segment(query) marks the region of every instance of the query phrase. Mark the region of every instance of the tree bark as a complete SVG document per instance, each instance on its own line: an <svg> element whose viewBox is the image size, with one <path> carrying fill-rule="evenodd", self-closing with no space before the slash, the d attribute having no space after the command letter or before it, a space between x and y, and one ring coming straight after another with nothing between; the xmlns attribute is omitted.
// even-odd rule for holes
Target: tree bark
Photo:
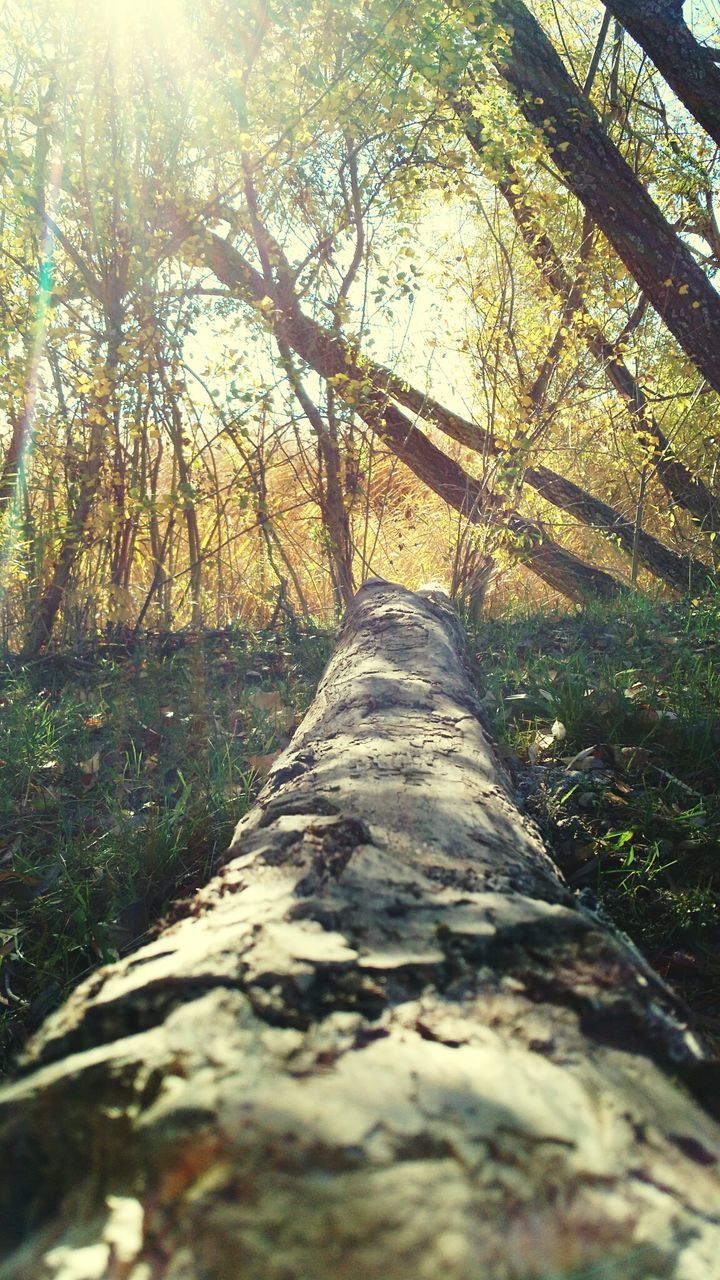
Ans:
<svg viewBox="0 0 720 1280"><path fill-rule="evenodd" d="M694 556L683 557L643 529L633 520L623 516L613 507L590 494L579 486L543 466L526 469L525 479L547 500L592 527L602 531L610 539L616 541L623 551L668 585L681 592L704 591L715 582L714 574Z"/></svg>
<svg viewBox="0 0 720 1280"><path fill-rule="evenodd" d="M522 0L491 0L492 17L509 32L509 41L490 53L501 77L511 86L524 117L542 133L553 160L569 189L574 193L604 233L665 324L716 391L720 391L720 296L607 134L589 102L575 86L553 46ZM484 23L488 14L483 10L480 21Z"/></svg>
<svg viewBox="0 0 720 1280"><path fill-rule="evenodd" d="M607 0L606 7L615 16L654 63L676 95L716 143L720 147L720 70L711 51L698 42L683 18L682 0Z"/></svg>
<svg viewBox="0 0 720 1280"><path fill-rule="evenodd" d="M0 472L0 511L11 506L16 493L19 473L22 463L22 457L26 434L26 425L25 415L18 416L12 409L9 415L12 428L12 432Z"/></svg>
<svg viewBox="0 0 720 1280"><path fill-rule="evenodd" d="M602 1270L604 1280L703 1280L713 1274L720 1243L720 1129L696 1100L703 1090L717 1101L717 1074L679 1018L671 994L624 939L568 892L533 826L517 812L464 671L460 628L445 599L372 580L359 592L313 706L234 838L226 867L152 944L92 976L37 1035L22 1077L0 1093L0 1154L12 1176L0 1182L3 1280L378 1280L576 1280Z"/></svg>

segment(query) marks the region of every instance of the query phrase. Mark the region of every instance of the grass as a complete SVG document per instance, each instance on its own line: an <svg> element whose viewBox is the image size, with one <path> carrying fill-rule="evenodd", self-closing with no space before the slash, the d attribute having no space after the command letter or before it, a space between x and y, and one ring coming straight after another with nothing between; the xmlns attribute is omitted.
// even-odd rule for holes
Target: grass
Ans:
<svg viewBox="0 0 720 1280"><path fill-rule="evenodd" d="M476 677L491 730L503 745L520 796L540 825L570 885L593 895L680 991L711 1031L720 1031L720 998L717 993L720 957L720 597L670 603L635 596L614 605L599 604L574 615L536 615L486 621L469 631ZM601 748L578 763L606 767L573 767L573 757L593 747Z"/></svg>
<svg viewBox="0 0 720 1280"><path fill-rule="evenodd" d="M30 1034L85 973L141 944L174 899L185 896L207 880L229 842L234 825L250 805L270 762L311 700L333 642L329 632L315 631L293 636L215 634L199 640L181 636L146 642L131 654L59 655L26 667L11 659L0 667L0 1070L5 1070Z"/></svg>
<svg viewBox="0 0 720 1280"><path fill-rule="evenodd" d="M201 639L181 635L146 640L135 651L58 655L29 666L10 660L0 667L0 1069L6 1069L31 1032L86 972L143 943L173 901L206 882L227 846L233 827L249 806L271 760L310 701L333 644L331 632L312 631L298 635L209 633ZM518 616L468 625L476 678L490 726L506 755L519 797L541 826L567 879L574 888L596 897L688 1001L707 1027L720 1031L720 913L720 600L660 604L639 596L572 614ZM571 768L574 755L600 746L599 769Z"/></svg>

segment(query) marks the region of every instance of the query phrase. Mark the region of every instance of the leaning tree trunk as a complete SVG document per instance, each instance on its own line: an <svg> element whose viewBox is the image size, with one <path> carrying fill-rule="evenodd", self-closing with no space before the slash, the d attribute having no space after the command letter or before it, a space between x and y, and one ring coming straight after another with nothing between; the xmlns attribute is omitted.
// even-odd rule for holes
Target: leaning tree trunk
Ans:
<svg viewBox="0 0 720 1280"><path fill-rule="evenodd" d="M519 513L505 507L501 494L492 494L432 444L389 400L394 400L468 448L485 456L503 455L491 432L451 411L357 349L340 335L324 328L301 310L286 281L281 288L283 304L273 311L272 326L286 352L291 347L309 366L326 378L375 431L379 431L401 459L443 499L474 521L491 518L494 510L520 541L527 568L570 599L582 600L592 594L609 596L617 592L617 583L602 570L584 564ZM673 588L703 590L713 581L713 575L697 557L682 557L603 502L546 467L527 467L522 478L547 501L617 542L629 554L636 555L643 565ZM267 286L263 278L232 245L211 232L202 239L206 261L217 277L251 306L265 298ZM667 462L667 468L677 468L690 480L682 464ZM177 220L177 227L189 235L190 225Z"/></svg>
<svg viewBox="0 0 720 1280"><path fill-rule="evenodd" d="M390 399L397 399L422 414L424 405L439 407L380 366L375 365L339 336L325 329L302 312L286 277L278 288L279 304L273 311L272 328L282 344L296 352L310 367L333 384L342 398L391 449L406 466L445 501L473 523L488 523L512 534L511 551L535 574L565 597L581 602L590 596L610 598L622 590L619 581L605 570L587 563L553 540L540 525L507 506L503 497L464 470L459 463L440 450ZM201 238L205 260L218 278L251 304L265 299L266 282L232 246L212 233ZM454 438L480 451L480 440L489 438L479 429L446 412L434 412L432 420ZM175 234L182 240L191 234L192 228L182 217L175 217ZM581 509L585 515L592 500L588 494L588 503ZM641 555L646 545L642 538Z"/></svg>
<svg viewBox="0 0 720 1280"><path fill-rule="evenodd" d="M714 51L698 41L683 18L682 0L606 0L606 7L623 25L655 64L677 96L720 147L720 69L716 62Z"/></svg>
<svg viewBox="0 0 720 1280"><path fill-rule="evenodd" d="M373 580L359 592L312 708L236 834L224 869L152 944L94 975L36 1037L24 1075L0 1096L2 1180L0 1195L5 1280L378 1280L557 1280L596 1275L619 1280L704 1280L714 1274L720 1245L720 1131L696 1099L717 1094L717 1076L675 1014L672 996L629 945L567 890L534 828L515 808L463 667L459 627L445 600Z"/></svg>
<svg viewBox="0 0 720 1280"><path fill-rule="evenodd" d="M591 353L601 364L609 381L630 409L630 423L637 437L648 449L659 479L673 499L700 522L705 532L715 531L718 523L718 501L700 477L696 476L677 458L651 410L645 391L623 357L620 342L611 339L581 301L578 311L580 322L578 331ZM508 205L528 251L538 267L545 281L566 308L570 305L577 290L577 285L550 237L533 210L524 191L525 182L508 155L499 158L496 146L493 152L494 164L502 163L502 174L495 178L498 189ZM483 159L488 144L481 126L466 102L454 96L452 105L463 124L465 135L478 156Z"/></svg>
<svg viewBox="0 0 720 1280"><path fill-rule="evenodd" d="M716 391L720 392L720 297L686 245L678 236L606 132L592 106L574 84L549 39L522 0L495 0L480 9L475 24L479 41L486 41L488 15L508 32L507 42L498 41L489 51L500 75L512 88L522 115L541 133L564 182L591 215L668 328Z"/></svg>

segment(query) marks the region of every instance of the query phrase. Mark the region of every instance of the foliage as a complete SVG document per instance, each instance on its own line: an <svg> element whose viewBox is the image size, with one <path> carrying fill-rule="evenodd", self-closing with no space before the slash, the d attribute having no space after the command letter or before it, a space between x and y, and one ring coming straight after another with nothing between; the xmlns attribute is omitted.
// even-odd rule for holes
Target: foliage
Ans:
<svg viewBox="0 0 720 1280"><path fill-rule="evenodd" d="M546 463L583 485L684 556L714 559L711 523L668 501L646 426L607 384L607 363L586 340L594 324L636 373L651 410L690 476L713 488L713 400L697 372L638 293L635 282L549 164L545 139L530 126L498 73L512 36L490 3L474 9L433 0L414 5L254 3L112 0L8 0L0 22L2 133L0 488L2 625L5 644L37 655L49 641L134 627L268 622L279 602L304 619L337 614L356 583L372 571L411 580L448 575L457 546L439 486L434 495L399 462L374 418L357 410L376 382L337 373L328 378L295 353L283 320L288 283L305 313L415 385L477 421L484 443L464 449L427 424L445 452L574 551L625 578L639 574L613 542L523 483L527 466ZM657 74L617 26L604 36L598 7L585 0L566 9L537 0L534 10L578 81L584 84L612 139L711 274L720 242L712 210L717 157L700 129L669 100ZM573 304L560 307L519 232L506 196L527 199L579 292ZM207 256L210 233L229 241L263 280L262 297L223 287ZM475 148L453 106L460 92L483 139ZM704 39L713 33L699 2L695 22ZM492 532L497 506L474 513Z"/></svg>

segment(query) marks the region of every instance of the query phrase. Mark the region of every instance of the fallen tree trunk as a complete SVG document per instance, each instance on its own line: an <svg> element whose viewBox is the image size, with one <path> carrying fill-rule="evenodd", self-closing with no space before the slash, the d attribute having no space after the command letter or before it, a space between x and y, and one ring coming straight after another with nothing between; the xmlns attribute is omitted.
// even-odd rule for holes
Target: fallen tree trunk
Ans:
<svg viewBox="0 0 720 1280"><path fill-rule="evenodd" d="M445 599L372 580L358 593L311 710L236 833L225 868L149 946L94 975L38 1033L24 1076L0 1094L0 1150L7 1176L0 1185L4 1280L393 1280L577 1280L601 1261L604 1280L707 1280L720 1249L720 1130L691 1095L717 1096L717 1075L679 1019L669 992L629 945L568 892L535 830L515 808L464 671L459 626Z"/></svg>

